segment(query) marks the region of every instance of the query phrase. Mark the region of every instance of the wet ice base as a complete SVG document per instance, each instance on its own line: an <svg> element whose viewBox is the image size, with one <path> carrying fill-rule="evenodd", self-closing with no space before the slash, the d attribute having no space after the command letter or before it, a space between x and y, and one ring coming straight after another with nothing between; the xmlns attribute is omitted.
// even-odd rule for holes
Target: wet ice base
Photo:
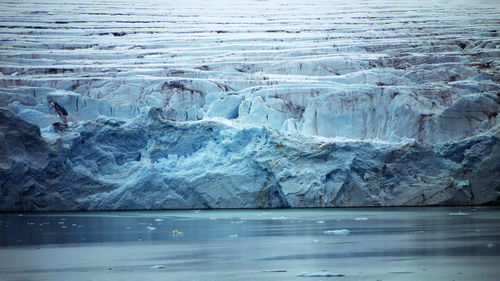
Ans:
<svg viewBox="0 0 500 281"><path fill-rule="evenodd" d="M127 212L100 212L25 214L0 214L0 276L5 280L309 280L337 279L344 280L495 280L500 273L500 208L387 208L365 209L304 209Z"/></svg>

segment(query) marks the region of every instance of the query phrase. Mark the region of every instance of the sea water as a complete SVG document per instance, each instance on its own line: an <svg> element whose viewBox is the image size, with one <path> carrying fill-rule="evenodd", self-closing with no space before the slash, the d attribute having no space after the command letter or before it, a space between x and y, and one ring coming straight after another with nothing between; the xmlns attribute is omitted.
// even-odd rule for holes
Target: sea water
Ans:
<svg viewBox="0 0 500 281"><path fill-rule="evenodd" d="M498 280L500 271L500 207L430 207L422 208L293 209L249 210L197 210L175 211L34 213L12 213L0 215L0 280L311 280Z"/></svg>

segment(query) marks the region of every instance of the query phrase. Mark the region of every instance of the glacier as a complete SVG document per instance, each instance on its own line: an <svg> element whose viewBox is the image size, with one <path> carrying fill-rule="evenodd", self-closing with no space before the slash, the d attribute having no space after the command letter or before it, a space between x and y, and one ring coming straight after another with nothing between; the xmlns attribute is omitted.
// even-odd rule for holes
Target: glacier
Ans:
<svg viewBox="0 0 500 281"><path fill-rule="evenodd" d="M6 3L0 14L0 176L0 211L22 211L241 208L457 205L499 204L500 192L500 67L499 8L495 1L396 1L390 0L346 1L214 1L213 5L183 1L107 1L98 5L94 1L66 0L60 3L25 1L19 5Z"/></svg>

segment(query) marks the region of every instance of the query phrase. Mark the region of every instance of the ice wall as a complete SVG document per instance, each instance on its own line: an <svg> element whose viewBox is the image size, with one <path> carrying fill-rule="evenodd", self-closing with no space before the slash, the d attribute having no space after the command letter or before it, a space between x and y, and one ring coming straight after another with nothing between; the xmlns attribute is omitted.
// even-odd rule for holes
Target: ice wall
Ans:
<svg viewBox="0 0 500 281"><path fill-rule="evenodd" d="M499 138L500 82L499 6L493 1L314 1L215 1L209 5L187 1L110 1L102 2L67 0L60 3L6 3L1 12L0 41L0 209L7 210L304 207L388 205L478 204L496 202L500 191Z"/></svg>

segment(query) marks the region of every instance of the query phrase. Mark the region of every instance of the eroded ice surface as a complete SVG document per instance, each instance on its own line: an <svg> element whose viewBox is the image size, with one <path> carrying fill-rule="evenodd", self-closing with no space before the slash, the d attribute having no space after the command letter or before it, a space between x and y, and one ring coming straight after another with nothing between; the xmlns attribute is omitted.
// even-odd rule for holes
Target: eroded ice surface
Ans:
<svg viewBox="0 0 500 281"><path fill-rule="evenodd" d="M500 190L499 105L500 10L497 1L302 1L178 1L44 1L2 2L0 36L0 210L134 209L155 208L224 208L460 204L481 204L496 201Z"/></svg>
<svg viewBox="0 0 500 281"><path fill-rule="evenodd" d="M8 214L0 214L0 275L4 280L208 280L308 280L306 276L318 276L317 280L337 280L336 276L344 275L339 280L349 281L362 280L497 280L500 273L500 247L493 245L500 245L500 217L498 208L464 208L449 208L303 209L271 210L265 213L260 210L237 210L126 212L85 212ZM350 235L324 235L324 230L350 229ZM449 216L458 212L468 212L469 216ZM182 236L171 235L173 229L183 232ZM355 217L367 217L368 221L355 221ZM234 224L230 222L244 220L246 223ZM281 220L273 220L272 217L287 217ZM62 229L60 222L68 226ZM154 231L145 228L154 226ZM324 224L316 223L319 218Z"/></svg>

